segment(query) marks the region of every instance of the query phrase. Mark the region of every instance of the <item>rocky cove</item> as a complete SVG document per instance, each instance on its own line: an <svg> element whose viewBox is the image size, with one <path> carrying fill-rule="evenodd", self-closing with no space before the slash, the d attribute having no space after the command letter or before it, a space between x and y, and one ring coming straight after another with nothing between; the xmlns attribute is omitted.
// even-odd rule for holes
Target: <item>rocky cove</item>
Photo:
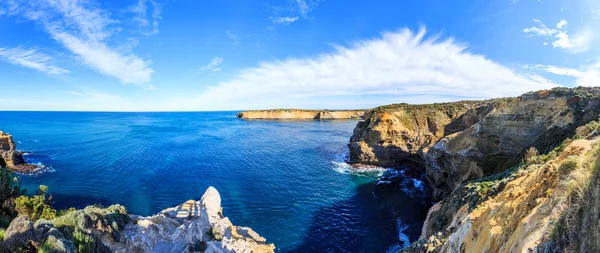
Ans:
<svg viewBox="0 0 600 253"><path fill-rule="evenodd" d="M420 238L407 247L396 251L416 252L598 252L600 248L595 241L599 235L580 231L600 231L597 195L600 191L596 183L600 175L596 168L600 151L597 141L600 130L600 89L580 87L571 89L561 88L526 93L518 97L424 105L397 104L378 107L367 111L363 120L357 123L350 139L348 162L359 168L363 165L394 168L403 173L424 179L427 197L433 204L427 211ZM266 240L248 228L234 226L222 213L219 193L211 187L199 201L192 200L150 216L129 215L122 206L117 205L106 208L92 207L75 210L55 219L33 221L25 216L16 217L6 231L4 243L24 240L24 247L39 247L47 242L66 253L82 244L73 237L74 230L93 239L95 245L103 245L107 251L151 251L268 252L275 250L266 235ZM299 181L289 177L290 182L300 185ZM15 234L26 234L22 238Z"/></svg>

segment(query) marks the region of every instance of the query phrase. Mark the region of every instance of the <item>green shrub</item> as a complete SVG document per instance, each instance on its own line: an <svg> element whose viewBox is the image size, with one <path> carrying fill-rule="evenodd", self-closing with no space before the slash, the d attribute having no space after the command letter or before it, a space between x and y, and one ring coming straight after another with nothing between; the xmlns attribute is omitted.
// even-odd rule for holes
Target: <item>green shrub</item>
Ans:
<svg viewBox="0 0 600 253"><path fill-rule="evenodd" d="M19 215L28 215L33 222L41 218L49 220L56 218L57 211L51 208L49 204L49 200L45 197L48 190L48 187L44 185L40 185L36 195L31 197L25 196L19 196L15 201L16 209Z"/></svg>
<svg viewBox="0 0 600 253"><path fill-rule="evenodd" d="M73 241L75 244L78 250L78 252L83 253L90 252L90 253L94 252L96 242L94 238L78 228L77 227L73 233Z"/></svg>
<svg viewBox="0 0 600 253"><path fill-rule="evenodd" d="M578 164L576 159L572 158L568 158L562 162L558 169L559 173L559 175L563 176L563 177L569 174L574 170L577 168Z"/></svg>
<svg viewBox="0 0 600 253"><path fill-rule="evenodd" d="M15 200L19 195L24 194L24 190L20 190L20 184L18 179L12 172L5 168L0 168L0 228L7 228L10 223L17 215L15 208Z"/></svg>
<svg viewBox="0 0 600 253"><path fill-rule="evenodd" d="M0 230L0 240L4 240L5 232L5 230Z"/></svg>

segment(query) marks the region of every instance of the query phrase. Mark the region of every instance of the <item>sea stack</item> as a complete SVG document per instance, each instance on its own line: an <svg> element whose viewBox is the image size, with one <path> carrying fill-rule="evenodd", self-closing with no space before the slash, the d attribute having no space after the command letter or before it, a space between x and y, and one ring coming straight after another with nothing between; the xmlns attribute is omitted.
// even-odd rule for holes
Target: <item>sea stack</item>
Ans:
<svg viewBox="0 0 600 253"><path fill-rule="evenodd" d="M20 165L24 165L25 163L21 153L16 150L16 145L11 135L7 133L0 131L0 167L4 167L13 170L17 170Z"/></svg>

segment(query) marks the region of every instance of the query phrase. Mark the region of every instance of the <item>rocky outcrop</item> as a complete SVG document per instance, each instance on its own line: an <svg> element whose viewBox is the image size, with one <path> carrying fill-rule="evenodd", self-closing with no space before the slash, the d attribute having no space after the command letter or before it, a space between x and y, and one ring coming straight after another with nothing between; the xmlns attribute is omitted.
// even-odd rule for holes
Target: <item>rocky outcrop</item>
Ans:
<svg viewBox="0 0 600 253"><path fill-rule="evenodd" d="M600 244L596 242L598 234L595 229L599 228L598 193L600 188L592 175L594 172L600 179L599 167L600 149L598 145L600 124L593 122L577 130L572 139L568 139L554 150L545 154L533 156L536 152L530 151L523 164L505 172L461 185L443 200L431 207L423 227L421 238L403 252L599 252Z"/></svg>
<svg viewBox="0 0 600 253"><path fill-rule="evenodd" d="M22 156L16 149L16 145L11 135L0 131L0 167L3 167L11 169L15 169L20 165L24 165L25 162Z"/></svg>
<svg viewBox="0 0 600 253"><path fill-rule="evenodd" d="M288 109L275 109L273 110L254 110L241 112L237 114L237 118L250 119L299 119L303 120L314 119L326 120L335 119L362 119L366 110L310 110Z"/></svg>
<svg viewBox="0 0 600 253"><path fill-rule="evenodd" d="M478 121L483 115L489 111L491 101L460 101L462 102L420 105L398 104L390 105L374 108L366 113L364 121L360 121L355 128L349 144L350 150L349 162L355 164L364 164L388 167L403 165L408 161L421 163L422 155L442 137L465 129Z"/></svg>
<svg viewBox="0 0 600 253"><path fill-rule="evenodd" d="M542 152L550 150L574 132L575 128L597 118L600 112L600 89L580 87L572 89L562 88L532 92L513 98L507 98L484 101L463 101L452 103L425 105L395 105L380 107L367 112L365 120L358 123L350 142L350 163L361 163L389 167L401 166L409 162L419 163L425 170L427 175L426 180L434 200L438 200L445 196L464 182L503 172L520 161L523 153L530 147L535 147Z"/></svg>
<svg viewBox="0 0 600 253"><path fill-rule="evenodd" d="M229 219L222 214L220 195L215 188L210 186L199 201L190 200L178 206L166 209L155 215L145 217L136 215L128 215L124 207L115 205L105 208L90 206L82 210L71 211L51 221L39 220L34 223L26 216L21 216L13 220L5 235L5 240L0 242L0 248L10 251L28 249L37 249L46 252L227 252L274 252L275 246L267 243L265 238L260 236L250 228L233 225Z"/></svg>
<svg viewBox="0 0 600 253"><path fill-rule="evenodd" d="M576 128L596 119L600 113L600 90L593 88L577 88L575 89L556 89L549 91L532 92L515 98L504 99L495 103L492 109L476 123L464 130L448 135L440 140L423 155L429 185L433 191L432 195L434 199L439 199L458 187L463 182L502 172L521 161L523 153L530 147L534 147L541 152L546 152L558 145L566 138L573 134Z"/></svg>

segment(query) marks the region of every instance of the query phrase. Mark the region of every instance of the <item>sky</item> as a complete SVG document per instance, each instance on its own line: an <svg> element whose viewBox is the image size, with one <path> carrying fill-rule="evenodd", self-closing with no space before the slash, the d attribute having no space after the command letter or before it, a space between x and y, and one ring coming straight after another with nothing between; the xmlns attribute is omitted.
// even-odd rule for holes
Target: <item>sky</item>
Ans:
<svg viewBox="0 0 600 253"><path fill-rule="evenodd" d="M69 111L207 111L281 108L342 109L370 108L391 103L426 103L514 96L530 91L555 87L596 86L600 81L600 0L472 0L453 1L431 0L383 0L361 1L339 0L110 0L0 0L0 110Z"/></svg>

